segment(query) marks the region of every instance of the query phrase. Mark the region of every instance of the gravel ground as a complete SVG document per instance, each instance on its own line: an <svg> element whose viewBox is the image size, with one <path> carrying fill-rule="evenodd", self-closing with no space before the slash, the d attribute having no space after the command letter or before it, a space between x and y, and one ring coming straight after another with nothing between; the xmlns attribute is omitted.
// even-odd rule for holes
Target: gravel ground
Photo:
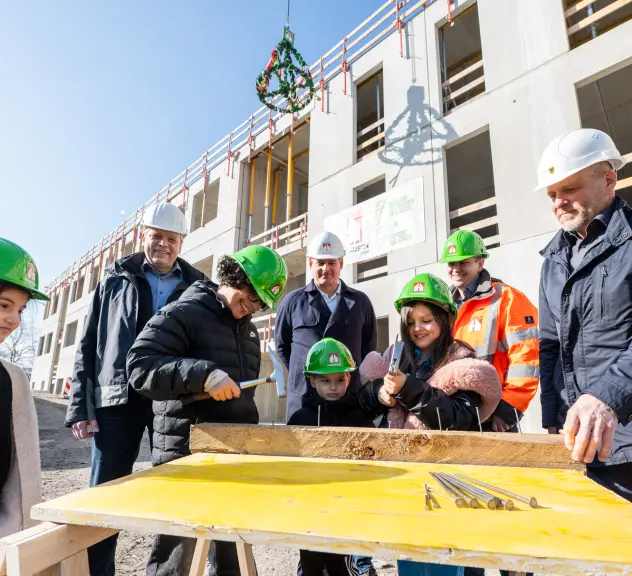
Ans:
<svg viewBox="0 0 632 576"><path fill-rule="evenodd" d="M35 399L39 422L43 478L43 492L45 501L85 488L88 484L90 461L90 442L75 440L69 429L64 427L64 419L67 402L54 396L38 393ZM116 562L118 575L144 575L144 569L153 536L127 532L122 532L118 541ZM298 557L298 552L292 549L260 546L255 546L254 550L259 576L295 576ZM150 455L147 437L145 436L134 471L141 470L150 467ZM391 561L376 559L375 564L380 576L395 576L396 572Z"/></svg>

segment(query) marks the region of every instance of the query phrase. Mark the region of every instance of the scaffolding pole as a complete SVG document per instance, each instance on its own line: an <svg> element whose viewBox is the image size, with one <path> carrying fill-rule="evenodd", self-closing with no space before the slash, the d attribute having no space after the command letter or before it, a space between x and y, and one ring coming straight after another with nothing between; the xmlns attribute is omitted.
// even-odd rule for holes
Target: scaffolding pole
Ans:
<svg viewBox="0 0 632 576"><path fill-rule="evenodd" d="M267 173L266 188L265 203L264 230L268 230L270 226L269 215L270 198L271 194L272 164L272 149L268 147L267 158Z"/></svg>
<svg viewBox="0 0 632 576"><path fill-rule="evenodd" d="M272 212L272 226L276 225L277 217L277 200L278 196L279 176L280 168L274 171L274 177L273 197Z"/></svg>
<svg viewBox="0 0 632 576"><path fill-rule="evenodd" d="M250 240L252 233L252 224L254 205L255 179L256 158L252 158L251 163L251 169L250 192L249 214L248 223L248 240Z"/></svg>
<svg viewBox="0 0 632 576"><path fill-rule="evenodd" d="M292 210L292 196L293 192L294 170L293 145L293 129L291 129L289 134L288 151L288 160L287 191L286 216L286 221L291 220Z"/></svg>

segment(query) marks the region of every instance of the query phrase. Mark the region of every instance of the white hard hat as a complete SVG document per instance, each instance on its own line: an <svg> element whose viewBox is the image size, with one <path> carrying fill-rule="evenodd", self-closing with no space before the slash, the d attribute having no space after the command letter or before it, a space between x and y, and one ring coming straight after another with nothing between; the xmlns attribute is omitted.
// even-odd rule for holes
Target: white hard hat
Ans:
<svg viewBox="0 0 632 576"><path fill-rule="evenodd" d="M345 254L345 250L341 241L336 235L328 231L324 231L315 236L310 243L307 252L307 256L310 258L318 259L322 260L343 258Z"/></svg>
<svg viewBox="0 0 632 576"><path fill-rule="evenodd" d="M600 162L607 161L617 170L621 169L626 162L617 149L611 137L602 131L594 129L578 129L558 136L547 146L542 155L538 167L538 185L535 192L545 189L590 166Z"/></svg>
<svg viewBox="0 0 632 576"><path fill-rule="evenodd" d="M144 226L173 232L186 235L187 231L186 219L180 208L173 204L167 203L159 203L151 206L145 211L142 222Z"/></svg>

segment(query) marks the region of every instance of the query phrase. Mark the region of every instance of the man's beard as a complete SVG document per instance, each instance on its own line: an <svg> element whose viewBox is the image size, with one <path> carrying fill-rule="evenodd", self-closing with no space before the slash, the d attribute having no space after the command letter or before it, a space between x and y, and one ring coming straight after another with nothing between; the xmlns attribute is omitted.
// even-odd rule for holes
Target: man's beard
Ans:
<svg viewBox="0 0 632 576"><path fill-rule="evenodd" d="M582 207L577 210L577 213L566 219L560 223L563 229L568 232L575 232L586 227L594 217L594 210Z"/></svg>

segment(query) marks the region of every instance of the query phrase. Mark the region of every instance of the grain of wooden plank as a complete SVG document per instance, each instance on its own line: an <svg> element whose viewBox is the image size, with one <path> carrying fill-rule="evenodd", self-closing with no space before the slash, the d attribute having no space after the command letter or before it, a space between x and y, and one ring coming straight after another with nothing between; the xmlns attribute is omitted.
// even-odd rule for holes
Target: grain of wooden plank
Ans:
<svg viewBox="0 0 632 576"><path fill-rule="evenodd" d="M190 445L192 452L212 452L228 454L243 454L387 461L417 462L568 469L584 470L584 464L572 462L560 435L509 434L425 431L346 428L306 428L289 426L200 424L192 427Z"/></svg>

